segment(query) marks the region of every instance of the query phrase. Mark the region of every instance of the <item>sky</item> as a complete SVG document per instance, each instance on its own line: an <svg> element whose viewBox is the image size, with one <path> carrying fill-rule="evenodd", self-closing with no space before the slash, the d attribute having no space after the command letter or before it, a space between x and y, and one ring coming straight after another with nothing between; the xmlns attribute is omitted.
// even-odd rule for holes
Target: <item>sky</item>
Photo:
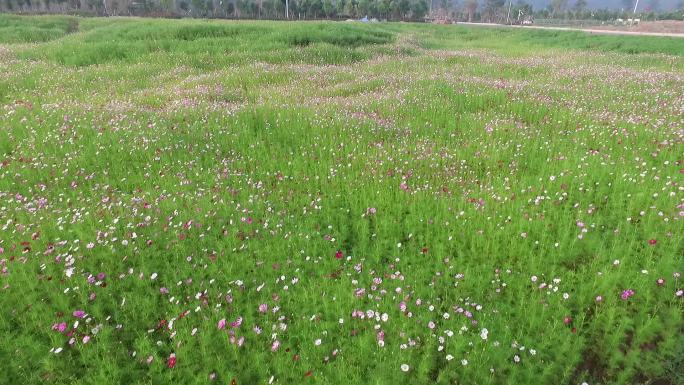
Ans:
<svg viewBox="0 0 684 385"><path fill-rule="evenodd" d="M588 0L588 6L591 8L601 9L606 8L622 8L624 3L620 0ZM679 1L677 0L659 0L661 9L667 10L675 8ZM535 9L541 9L547 6L552 0L527 0L533 4ZM648 6L651 0L639 0L639 10L643 9ZM574 4L574 0L569 0L570 7ZM517 1L513 0L513 4Z"/></svg>

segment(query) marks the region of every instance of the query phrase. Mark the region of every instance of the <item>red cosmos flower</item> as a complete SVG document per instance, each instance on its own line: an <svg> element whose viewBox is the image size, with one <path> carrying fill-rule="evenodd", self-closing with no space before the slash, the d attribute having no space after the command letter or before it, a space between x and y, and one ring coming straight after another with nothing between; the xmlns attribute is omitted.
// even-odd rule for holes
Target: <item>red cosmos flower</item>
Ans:
<svg viewBox="0 0 684 385"><path fill-rule="evenodd" d="M338 259L342 259L343 257L344 256L342 251L338 250L335 254L335 258Z"/></svg>
<svg viewBox="0 0 684 385"><path fill-rule="evenodd" d="M657 242L657 240L655 239L651 239L647 242L651 245L655 245Z"/></svg>
<svg viewBox="0 0 684 385"><path fill-rule="evenodd" d="M171 353L167 361L167 366L169 369L173 369L176 364L176 357L175 353Z"/></svg>
<svg viewBox="0 0 684 385"><path fill-rule="evenodd" d="M428 248L424 247L423 249L422 247L422 254L427 254L428 252Z"/></svg>
<svg viewBox="0 0 684 385"><path fill-rule="evenodd" d="M571 324L572 322L572 318L569 316L565 316L563 320L564 324L567 325Z"/></svg>

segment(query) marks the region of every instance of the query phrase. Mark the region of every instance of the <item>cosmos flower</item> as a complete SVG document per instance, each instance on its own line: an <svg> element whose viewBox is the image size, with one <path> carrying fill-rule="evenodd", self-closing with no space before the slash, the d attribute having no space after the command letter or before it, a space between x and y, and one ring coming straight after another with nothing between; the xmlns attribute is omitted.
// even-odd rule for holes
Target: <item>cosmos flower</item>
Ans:
<svg viewBox="0 0 684 385"><path fill-rule="evenodd" d="M626 300L633 296L636 293L631 289L626 289L628 290L624 290L621 294L621 298L624 300Z"/></svg>
<svg viewBox="0 0 684 385"><path fill-rule="evenodd" d="M177 359L175 353L171 353L167 361L167 366L169 369L173 369L175 367Z"/></svg>

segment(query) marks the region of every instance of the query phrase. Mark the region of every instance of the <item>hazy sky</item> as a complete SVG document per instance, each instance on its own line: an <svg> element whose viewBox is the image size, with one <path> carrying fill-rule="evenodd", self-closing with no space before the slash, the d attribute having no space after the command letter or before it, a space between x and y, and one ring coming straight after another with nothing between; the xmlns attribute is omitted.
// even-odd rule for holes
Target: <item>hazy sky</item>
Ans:
<svg viewBox="0 0 684 385"><path fill-rule="evenodd" d="M588 0L589 8L622 8L624 3L620 0ZM678 4L678 0L661 0L659 1L661 9L672 9ZM546 7L552 0L527 0L535 6L535 9L540 9ZM648 6L651 2L651 0L639 0L639 9L642 9ZM572 6L576 0L569 0L569 4ZM514 4L517 0L513 0Z"/></svg>

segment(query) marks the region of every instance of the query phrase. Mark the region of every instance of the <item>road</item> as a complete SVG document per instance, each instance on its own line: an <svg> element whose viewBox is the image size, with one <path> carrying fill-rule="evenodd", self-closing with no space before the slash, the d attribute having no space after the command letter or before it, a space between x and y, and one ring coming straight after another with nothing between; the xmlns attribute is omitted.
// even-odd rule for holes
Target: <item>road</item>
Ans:
<svg viewBox="0 0 684 385"><path fill-rule="evenodd" d="M478 23L460 22L457 24L462 25L488 27L518 28L533 29L557 30L566 31L578 31L593 34L621 35L642 36L654 36L665 37L684 38L684 34L680 33L668 33L646 32L627 31L613 30L591 29L578 28L558 27L532 26L506 25L490 23Z"/></svg>

